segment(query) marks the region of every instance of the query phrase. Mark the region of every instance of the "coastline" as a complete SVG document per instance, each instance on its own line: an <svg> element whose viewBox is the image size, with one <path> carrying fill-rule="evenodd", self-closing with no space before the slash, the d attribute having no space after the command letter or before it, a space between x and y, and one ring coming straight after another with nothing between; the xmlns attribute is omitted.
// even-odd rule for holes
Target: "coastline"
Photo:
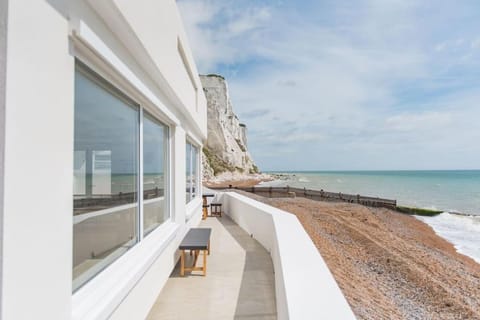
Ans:
<svg viewBox="0 0 480 320"><path fill-rule="evenodd" d="M255 186L263 182L269 182L275 179L272 175L262 173L252 174L245 174L237 172L226 172L207 180L203 180L203 185L210 188L228 188L229 186L236 187L250 187Z"/></svg>
<svg viewBox="0 0 480 320"><path fill-rule="evenodd" d="M313 171L267 172L278 180L274 186L286 186L318 190L322 189L332 192L338 192L391 199L396 199L399 206L414 208L419 208L452 213L458 213L462 215L480 215L480 203L476 190L480 190L480 170L371 170L369 171Z"/></svg>
<svg viewBox="0 0 480 320"><path fill-rule="evenodd" d="M303 198L267 198L240 191L244 195L279 208L296 215L319 250L359 319L439 319L480 319L480 265L470 258L457 252L452 244L435 233L430 226L414 217L383 208L371 208L356 204L332 202L315 201Z"/></svg>
<svg viewBox="0 0 480 320"><path fill-rule="evenodd" d="M395 208L391 207L390 202L395 200L380 199L374 195L368 196L363 199L361 194L359 199L349 201L350 195L339 191L340 198L343 201L354 202L375 207L382 206L414 217L430 226L437 235L451 243L458 253L466 255L480 264L480 249L477 244L480 243L480 214L461 213L457 211L449 210L438 210L433 206L427 208L420 206L408 206L395 204ZM295 187L295 182L306 180L301 171L294 173L273 173L257 175L233 174L225 175L206 186L215 188L227 188L231 186L235 188L249 188L253 186L258 187L261 196L262 194L261 190L269 187L280 188L293 184ZM326 195L324 199L318 197L318 190L302 189L302 194L304 190L310 191L311 196L306 198L316 198L317 200L334 201L337 193L333 193L327 190L326 193L332 195ZM380 200L380 203L365 203L370 201L370 198ZM281 191L274 197L282 197ZM294 186L289 190L297 191ZM382 203L386 200L386 206Z"/></svg>
<svg viewBox="0 0 480 320"><path fill-rule="evenodd" d="M412 215L426 223L441 237L452 243L459 253L465 254L477 261L480 262L480 210L480 199L477 194L480 187L480 170L425 170L403 171L343 171L327 172L323 171L311 172L306 171L271 173L277 180L271 183L266 183L262 186L282 187L286 186L318 190L323 189L328 191L364 195L397 200L396 210L406 214Z"/></svg>

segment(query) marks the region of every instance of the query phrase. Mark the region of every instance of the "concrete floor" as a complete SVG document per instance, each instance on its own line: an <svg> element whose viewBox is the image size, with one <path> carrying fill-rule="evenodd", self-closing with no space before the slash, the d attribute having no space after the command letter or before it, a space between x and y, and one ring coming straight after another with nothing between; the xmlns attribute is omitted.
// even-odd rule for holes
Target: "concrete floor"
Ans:
<svg viewBox="0 0 480 320"><path fill-rule="evenodd" d="M212 227L211 244L211 253L208 257L207 264L207 275L203 277L200 272L187 273L185 277L179 277L179 262L172 273L166 285L158 297L147 318L151 320L172 319L276 319L276 309L273 265L269 253L256 241L230 219L225 216L221 218L209 218L201 222L200 227ZM196 265L200 266L204 258L200 256Z"/></svg>

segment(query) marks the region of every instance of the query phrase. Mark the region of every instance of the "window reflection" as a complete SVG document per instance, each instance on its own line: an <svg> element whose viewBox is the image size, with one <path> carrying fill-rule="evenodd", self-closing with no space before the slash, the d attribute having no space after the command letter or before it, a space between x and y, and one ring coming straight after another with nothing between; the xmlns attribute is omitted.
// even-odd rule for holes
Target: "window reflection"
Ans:
<svg viewBox="0 0 480 320"><path fill-rule="evenodd" d="M143 212L144 222L144 234L146 235L163 222L168 219L167 200L165 192L167 184L166 174L167 152L168 148L167 146L168 128L157 121L151 116L144 112L143 125L143 168L144 208Z"/></svg>
<svg viewBox="0 0 480 320"><path fill-rule="evenodd" d="M137 184L138 174L138 136L139 110L137 106L83 65L77 63L75 75L75 131L74 154L74 201L73 224L73 290L78 288L136 243L138 237L137 232L138 188Z"/></svg>
<svg viewBox="0 0 480 320"><path fill-rule="evenodd" d="M191 148L192 148L191 144L187 142L186 145L186 202L188 203L191 199Z"/></svg>
<svg viewBox="0 0 480 320"><path fill-rule="evenodd" d="M196 197L197 182L198 176L198 148L187 141L186 146L186 201L187 203Z"/></svg>
<svg viewBox="0 0 480 320"><path fill-rule="evenodd" d="M196 147L192 145L191 151L191 197L192 199L196 197L196 192L197 174L197 163L198 159L197 156L197 147Z"/></svg>

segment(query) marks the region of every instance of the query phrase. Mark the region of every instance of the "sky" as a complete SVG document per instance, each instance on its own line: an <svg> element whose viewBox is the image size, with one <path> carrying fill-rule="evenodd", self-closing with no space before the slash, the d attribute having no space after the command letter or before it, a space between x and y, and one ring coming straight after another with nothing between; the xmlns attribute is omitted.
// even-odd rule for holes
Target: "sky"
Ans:
<svg viewBox="0 0 480 320"><path fill-rule="evenodd" d="M199 73L214 73L223 75L227 80L235 113L248 128L248 148L259 168L264 171L289 170L397 170L480 169L480 2L476 0L457 1L437 0L360 0L356 1L316 0L292 1L270 0L177 0Z"/></svg>

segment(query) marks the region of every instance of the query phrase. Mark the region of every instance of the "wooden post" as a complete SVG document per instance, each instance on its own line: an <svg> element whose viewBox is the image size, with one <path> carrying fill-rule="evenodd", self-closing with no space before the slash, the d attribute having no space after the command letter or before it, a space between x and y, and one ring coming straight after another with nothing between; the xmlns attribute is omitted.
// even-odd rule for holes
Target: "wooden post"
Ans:
<svg viewBox="0 0 480 320"><path fill-rule="evenodd" d="M181 250L181 264L180 275L183 276L184 276L185 268L185 250Z"/></svg>
<svg viewBox="0 0 480 320"><path fill-rule="evenodd" d="M207 204L208 204L207 199L204 195L203 198L203 209L202 220L205 220L206 219L208 215L208 211Z"/></svg>

